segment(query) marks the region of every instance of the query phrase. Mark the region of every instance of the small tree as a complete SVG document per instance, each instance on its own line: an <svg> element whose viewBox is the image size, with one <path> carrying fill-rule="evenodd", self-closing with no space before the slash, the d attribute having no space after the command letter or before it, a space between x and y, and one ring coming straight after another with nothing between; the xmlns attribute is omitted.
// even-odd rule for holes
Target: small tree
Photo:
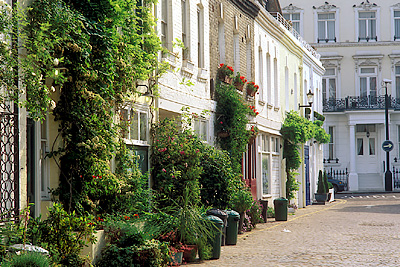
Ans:
<svg viewBox="0 0 400 267"><path fill-rule="evenodd" d="M323 177L325 189L325 193L328 193L329 191L329 187L327 175L326 171L324 169Z"/></svg>
<svg viewBox="0 0 400 267"><path fill-rule="evenodd" d="M322 170L319 170L318 181L317 193L319 194L323 194L326 193L326 189L323 176Z"/></svg>

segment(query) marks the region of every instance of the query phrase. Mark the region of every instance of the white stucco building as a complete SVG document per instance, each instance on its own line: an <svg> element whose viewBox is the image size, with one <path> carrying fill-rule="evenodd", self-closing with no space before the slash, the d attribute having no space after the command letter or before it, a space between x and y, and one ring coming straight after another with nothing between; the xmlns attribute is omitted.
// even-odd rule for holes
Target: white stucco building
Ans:
<svg viewBox="0 0 400 267"><path fill-rule="evenodd" d="M392 172L394 167L398 168L400 125L399 101L400 95L400 2L395 0L360 1L333 0L328 2L311 0L281 0L281 5L286 18L291 19L293 24L309 43L313 44L321 55L321 60L326 70L323 78L322 91L322 97L324 112L326 119L325 125L327 132L331 134L331 140L324 150L324 166L329 170L347 170L349 190L356 191L378 191L385 190L385 183L384 173L388 165ZM385 96L386 88L390 99L388 122L389 128L389 138L394 144L394 149L390 152L389 163L381 145L386 139L385 122ZM394 179L386 185L386 189L397 186L397 171L395 171ZM384 79L393 81L384 83Z"/></svg>
<svg viewBox="0 0 400 267"><path fill-rule="evenodd" d="M264 8L260 8L260 12L256 18L254 27L255 75L255 81L260 87L259 94L255 96L255 106L260 113L256 118L255 122L260 130L260 135L256 141L258 156L257 160L258 172L258 197L272 200L280 196L284 196L286 176L282 156L282 148L283 142L280 135L280 130L287 112L294 110L305 116L305 108L298 105L308 105L307 92L313 92L312 100L314 104L310 107L311 115L315 111L322 114L322 77L324 70L317 54L314 49L303 40L283 18L280 14L268 13ZM303 163L299 170L297 179L300 184L297 203L301 207L311 204L316 187L318 172L322 167L322 145L315 143L311 140L304 145L302 152ZM313 115L309 118L313 121Z"/></svg>

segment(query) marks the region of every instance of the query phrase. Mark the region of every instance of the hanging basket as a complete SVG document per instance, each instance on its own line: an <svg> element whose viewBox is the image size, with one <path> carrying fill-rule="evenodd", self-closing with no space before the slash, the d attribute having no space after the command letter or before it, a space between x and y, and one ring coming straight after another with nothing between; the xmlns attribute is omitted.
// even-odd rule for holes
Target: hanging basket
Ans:
<svg viewBox="0 0 400 267"><path fill-rule="evenodd" d="M218 137L225 138L229 136L230 135L229 132L225 131L221 131L217 133Z"/></svg>

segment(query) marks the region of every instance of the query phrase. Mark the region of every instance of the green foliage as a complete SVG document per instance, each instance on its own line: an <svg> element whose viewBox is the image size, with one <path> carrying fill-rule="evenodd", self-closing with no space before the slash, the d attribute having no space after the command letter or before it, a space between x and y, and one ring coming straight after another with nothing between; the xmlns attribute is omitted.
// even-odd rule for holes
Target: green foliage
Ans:
<svg viewBox="0 0 400 267"><path fill-rule="evenodd" d="M24 252L26 253L22 253L19 255L13 255L9 262L3 263L2 266L7 267L27 267L25 266L34 267L49 267L50 265L49 259L48 256L35 252Z"/></svg>
<svg viewBox="0 0 400 267"><path fill-rule="evenodd" d="M267 212L267 217L270 218L274 218L275 216L275 212L273 208L272 207L268 207Z"/></svg>
<svg viewBox="0 0 400 267"><path fill-rule="evenodd" d="M327 175L326 171L324 169L323 176L324 184L325 188L325 192L328 193L329 191L329 187Z"/></svg>
<svg viewBox="0 0 400 267"><path fill-rule="evenodd" d="M299 184L295 178L297 174L296 172L290 171L288 174L286 184L286 197L289 201L290 200L295 198L295 194L299 189Z"/></svg>
<svg viewBox="0 0 400 267"><path fill-rule="evenodd" d="M182 199L184 190L187 186L191 192L190 201L193 205L199 203L200 197L199 181L198 180L202 172L202 168L200 163L201 157L200 148L202 147L202 143L192 131L191 129L180 127L176 119L166 119L153 126L152 130L153 140L151 160L152 164L152 172L154 180L154 184L153 188L157 191L157 199L159 207L175 206L175 202L180 206Z"/></svg>
<svg viewBox="0 0 400 267"><path fill-rule="evenodd" d="M150 90L156 90L155 81L164 68L158 68L158 53L161 49L161 43L155 31L155 23L152 11L153 0L137 1L107 0L87 1L65 0L32 0L28 9L22 10L13 9L13 17L5 8L0 8L0 34L19 38L19 43L27 54L18 58L16 47L9 47L7 43L0 43L0 64L8 67L0 69L0 86L7 89L1 92L0 100L9 98L26 107L31 117L35 119L44 119L48 111L52 112L59 124L60 135L63 139L62 149L51 151L48 156L55 159L60 168L60 186L54 193L69 211L75 210L82 214L86 211L97 213L110 212L115 197L130 189L135 180L124 177L122 172L116 175L112 174L110 168L110 160L119 148L120 126L113 121L123 102L129 98L133 102L137 95L136 88L136 81L150 79ZM25 88L26 94L15 86L15 80L21 81L21 88Z"/></svg>
<svg viewBox="0 0 400 267"><path fill-rule="evenodd" d="M239 190L237 190L232 194L232 198L230 202L230 207L234 210L240 213L242 213L251 208L251 207L253 203L253 199L251 193L248 189L249 188L243 188Z"/></svg>
<svg viewBox="0 0 400 267"><path fill-rule="evenodd" d="M233 183L240 182L240 176L233 171L229 156L226 152L218 150L216 148L209 146L205 146L202 152L201 165L203 171L200 176L200 180L201 190L200 188L201 201L203 205L221 209L226 209L229 203L230 197L236 187Z"/></svg>
<svg viewBox="0 0 400 267"><path fill-rule="evenodd" d="M327 193L325 184L322 170L319 170L318 181L317 189L317 193L320 194Z"/></svg>
<svg viewBox="0 0 400 267"><path fill-rule="evenodd" d="M54 261L63 264L63 266L73 266L77 262L83 262L79 255L81 251L87 243L95 243L93 220L94 221L93 216L86 216L88 217L79 216L74 212L68 213L64 210L61 204L56 203L48 210L49 214L47 219L43 221L37 220L32 220L30 235L30 238L35 241L35 243L48 250Z"/></svg>
<svg viewBox="0 0 400 267"><path fill-rule="evenodd" d="M251 224L254 228L259 223L263 223L264 221L262 217L262 205L258 202L260 201L253 201L252 205L248 211L246 211L246 214L250 217L251 223Z"/></svg>
<svg viewBox="0 0 400 267"><path fill-rule="evenodd" d="M216 99L217 103L216 112L219 115L215 122L215 128L216 132L225 132L230 135L226 137L218 137L217 141L220 147L228 152L231 158L233 169L236 173L241 173L241 166L242 156L246 149L250 136L250 132L245 128L249 121L247 115L251 114L252 110L248 108L248 104L244 101L243 96L239 94L235 87L232 85L221 82L221 80L217 80L216 87Z"/></svg>
<svg viewBox="0 0 400 267"><path fill-rule="evenodd" d="M156 267L167 266L169 258L169 249L167 243L161 242L157 240L151 239L153 240L146 240L141 244L137 244L125 247L120 247L115 244L110 244L105 248L99 261L95 266L117 266L115 267L124 266L131 266L135 267L144 266L154 266Z"/></svg>
<svg viewBox="0 0 400 267"><path fill-rule="evenodd" d="M300 145L313 138L320 143L327 143L330 137L322 127L323 121L318 120L314 122L311 122L305 118L300 116L296 111L289 111L280 131L284 140L283 152L283 156L286 160L286 171L287 175L286 190L286 196L289 200L294 198L294 194L299 188L297 181L295 179L295 175L293 172L299 168L301 164Z"/></svg>

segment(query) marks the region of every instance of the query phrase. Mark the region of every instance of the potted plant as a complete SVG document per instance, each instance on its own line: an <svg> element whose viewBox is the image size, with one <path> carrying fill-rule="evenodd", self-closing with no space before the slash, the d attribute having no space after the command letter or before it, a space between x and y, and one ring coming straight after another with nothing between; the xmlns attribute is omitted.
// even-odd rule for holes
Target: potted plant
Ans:
<svg viewBox="0 0 400 267"><path fill-rule="evenodd" d="M254 83L256 82L250 81L252 82L248 82L246 88L248 97L249 96L254 97L257 92L258 92L259 88L259 86Z"/></svg>
<svg viewBox="0 0 400 267"><path fill-rule="evenodd" d="M315 198L318 203L325 204L326 201L328 196L326 187L323 175L322 170L319 170L318 181L317 193L315 193Z"/></svg>
<svg viewBox="0 0 400 267"><path fill-rule="evenodd" d="M249 131L250 134L249 137L250 135L249 139L249 143L252 143L255 139L257 136L259 132L259 130L257 126L252 125L250 130Z"/></svg>
<svg viewBox="0 0 400 267"><path fill-rule="evenodd" d="M290 203L288 206L288 213L295 213L295 212L297 209L298 208L296 204L294 203Z"/></svg>
<svg viewBox="0 0 400 267"><path fill-rule="evenodd" d="M217 78L221 81L230 84L232 84L233 76L234 71L232 67L224 64L220 64L219 69L218 67Z"/></svg>
<svg viewBox="0 0 400 267"><path fill-rule="evenodd" d="M241 76L239 72L238 72L236 76L235 76L233 81L234 85L235 86L237 90L242 91L243 91L244 86L247 81L247 79L243 76Z"/></svg>

